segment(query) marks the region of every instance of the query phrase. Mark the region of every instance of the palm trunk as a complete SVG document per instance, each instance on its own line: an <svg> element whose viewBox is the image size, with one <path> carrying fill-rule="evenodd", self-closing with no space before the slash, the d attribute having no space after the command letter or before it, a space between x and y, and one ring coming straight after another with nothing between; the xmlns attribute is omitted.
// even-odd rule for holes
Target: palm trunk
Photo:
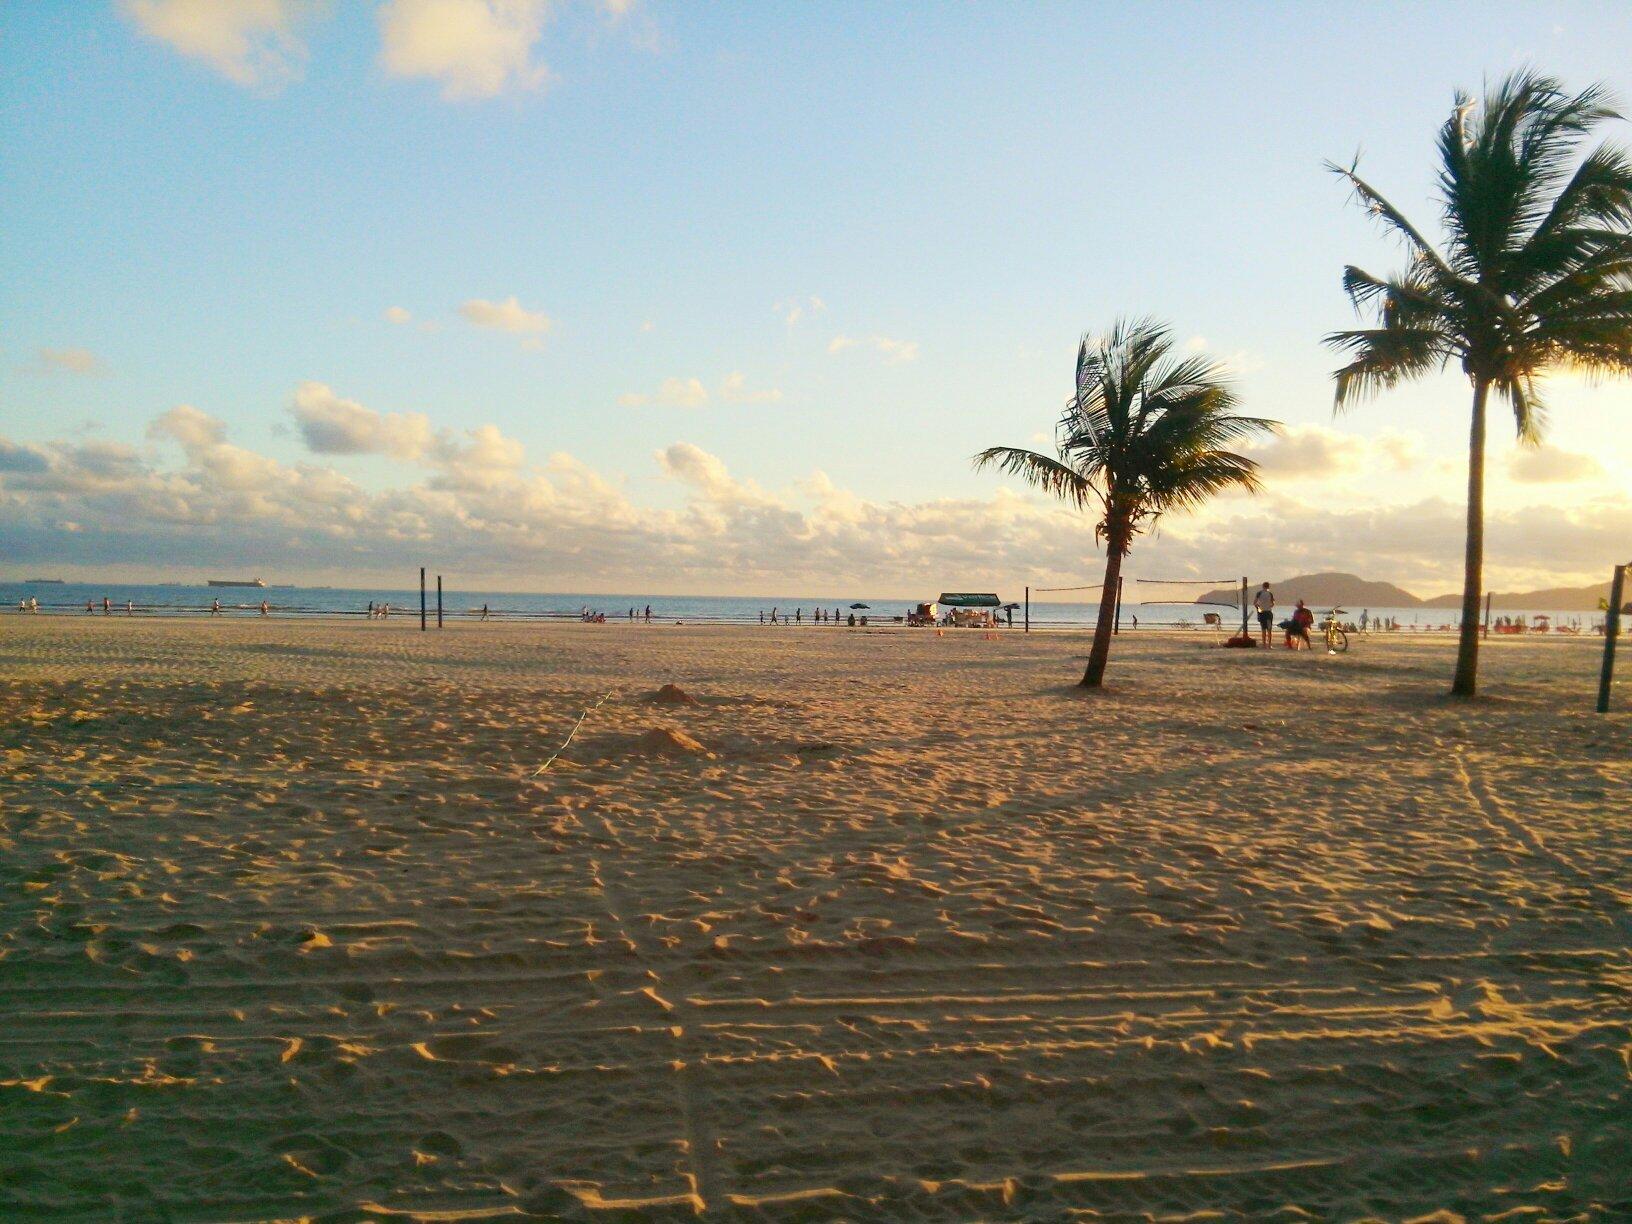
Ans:
<svg viewBox="0 0 1632 1224"><path fill-rule="evenodd" d="M1118 588L1126 542L1126 532L1113 523L1107 533L1107 558L1101 598L1089 661L1081 685L1085 687L1101 687L1107 663L1115 617Z"/></svg>
<svg viewBox="0 0 1632 1224"><path fill-rule="evenodd" d="M1453 696L1469 698L1476 694L1479 639L1479 612L1482 590L1484 472L1486 424L1486 407L1489 385L1483 377L1475 378L1469 456L1464 585L1456 669L1451 691Z"/></svg>

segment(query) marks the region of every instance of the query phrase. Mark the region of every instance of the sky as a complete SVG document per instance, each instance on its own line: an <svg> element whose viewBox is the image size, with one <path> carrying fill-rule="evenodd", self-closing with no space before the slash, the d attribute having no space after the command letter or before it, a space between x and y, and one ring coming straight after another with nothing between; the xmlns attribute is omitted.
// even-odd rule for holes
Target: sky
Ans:
<svg viewBox="0 0 1632 1224"><path fill-rule="evenodd" d="M1433 140L1455 97L1529 65L1577 87L1600 81L1632 106L1632 17L1622 4L670 4L644 0L29 0L0 7L0 580L45 576L126 581L258 576L280 582L408 585L422 563L473 589L740 594L849 591L886 595L1096 582L1104 561L1087 518L969 460L986 445L1049 446L1081 338L1129 315L1163 319L1181 347L1224 363L1247 411L1285 424L1257 448L1267 487L1161 523L1135 546L1128 570L1139 577L1266 577L1343 569L1433 596L1459 587L1469 387L1449 373L1333 415L1327 333L1355 319L1339 285L1345 263L1391 271L1401 258L1322 164L1347 161L1433 231ZM1525 451L1496 416L1488 488L1488 585L1505 590L1594 582L1632 554L1632 383L1592 385L1571 374L1550 381L1547 442ZM1632 145L1632 125L1615 123L1603 137Z"/></svg>

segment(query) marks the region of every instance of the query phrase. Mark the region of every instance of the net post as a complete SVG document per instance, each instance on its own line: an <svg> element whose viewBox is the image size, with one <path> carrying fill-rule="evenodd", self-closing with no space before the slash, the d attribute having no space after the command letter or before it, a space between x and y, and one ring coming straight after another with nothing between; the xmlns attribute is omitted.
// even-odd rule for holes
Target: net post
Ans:
<svg viewBox="0 0 1632 1224"><path fill-rule="evenodd" d="M1596 709L1598 713L1607 713L1609 709L1615 658L1616 640L1618 636L1620 615L1625 595L1625 579L1628 565L1622 564L1614 567L1605 625L1605 641Z"/></svg>
<svg viewBox="0 0 1632 1224"><path fill-rule="evenodd" d="M444 627L443 612L443 584L442 577L439 573L436 578L437 604L437 623L439 630Z"/></svg>
<svg viewBox="0 0 1632 1224"><path fill-rule="evenodd" d="M426 579L426 567L420 567L419 574L421 632L427 631Z"/></svg>
<svg viewBox="0 0 1632 1224"><path fill-rule="evenodd" d="M1120 635L1123 588L1123 576L1119 574L1117 581L1115 612L1115 621L1112 634Z"/></svg>
<svg viewBox="0 0 1632 1224"><path fill-rule="evenodd" d="M1028 584L1025 589L1024 632L1029 633L1030 625L1029 607L1030 601L1030 588Z"/></svg>
<svg viewBox="0 0 1632 1224"><path fill-rule="evenodd" d="M1241 615L1241 634L1244 639L1250 636L1248 613L1249 602L1248 597L1249 578L1244 575L1241 579L1241 595L1240 599Z"/></svg>
<svg viewBox="0 0 1632 1224"><path fill-rule="evenodd" d="M1485 603L1483 626L1483 637L1488 638L1490 629L1491 613L1493 592L1487 592Z"/></svg>

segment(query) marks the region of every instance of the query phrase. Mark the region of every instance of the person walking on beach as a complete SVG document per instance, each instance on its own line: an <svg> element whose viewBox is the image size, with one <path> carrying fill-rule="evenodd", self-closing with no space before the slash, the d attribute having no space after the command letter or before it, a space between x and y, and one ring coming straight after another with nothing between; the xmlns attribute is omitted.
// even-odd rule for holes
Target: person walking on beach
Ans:
<svg viewBox="0 0 1632 1224"><path fill-rule="evenodd" d="M221 615L221 606L219 598L212 598L211 616L217 616Z"/></svg>
<svg viewBox="0 0 1632 1224"><path fill-rule="evenodd" d="M490 613L489 606L485 601L481 608L480 620L484 622L489 621Z"/></svg>
<svg viewBox="0 0 1632 1224"><path fill-rule="evenodd" d="M260 605L260 615L266 618L269 614L269 604L264 598Z"/></svg>
<svg viewBox="0 0 1632 1224"><path fill-rule="evenodd" d="M105 616L111 615L111 600L105 595L102 602L103 606L103 612Z"/></svg>
<svg viewBox="0 0 1632 1224"><path fill-rule="evenodd" d="M1272 633L1274 621L1273 612L1275 601L1270 582L1266 580L1253 598L1253 605L1257 613L1257 617L1260 628L1261 644L1264 648L1272 645Z"/></svg>

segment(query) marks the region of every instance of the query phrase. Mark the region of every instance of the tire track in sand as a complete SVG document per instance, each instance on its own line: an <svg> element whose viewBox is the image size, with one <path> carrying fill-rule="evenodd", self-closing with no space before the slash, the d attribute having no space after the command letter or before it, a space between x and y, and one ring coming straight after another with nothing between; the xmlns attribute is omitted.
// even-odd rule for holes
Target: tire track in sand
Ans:
<svg viewBox="0 0 1632 1224"><path fill-rule="evenodd" d="M1459 747L1451 754L1460 782L1475 808L1481 813L1484 823L1494 831L1518 839L1533 855L1547 860L1578 881L1584 887L1605 903L1603 915L1626 946L1632 947L1632 920L1628 916L1626 898L1602 882L1568 855L1548 845L1539 833L1512 813L1498 796L1481 770L1470 762L1465 750Z"/></svg>
<svg viewBox="0 0 1632 1224"><path fill-rule="evenodd" d="M662 958L659 951L639 933L637 924L629 921L627 900L621 890L609 881L598 859L592 858L589 863L593 882L600 889L613 923L631 946L654 984L642 991L671 1018L670 1032L676 1047L674 1088L682 1120L694 1209L699 1214L707 1212L711 1203L723 1203L713 1134L706 1120L706 1107L696 1080L696 1059L691 1052L690 1032L696 1028L689 1002L683 990L666 982L658 966ZM615 824L601 817L608 834L617 844L623 844Z"/></svg>

